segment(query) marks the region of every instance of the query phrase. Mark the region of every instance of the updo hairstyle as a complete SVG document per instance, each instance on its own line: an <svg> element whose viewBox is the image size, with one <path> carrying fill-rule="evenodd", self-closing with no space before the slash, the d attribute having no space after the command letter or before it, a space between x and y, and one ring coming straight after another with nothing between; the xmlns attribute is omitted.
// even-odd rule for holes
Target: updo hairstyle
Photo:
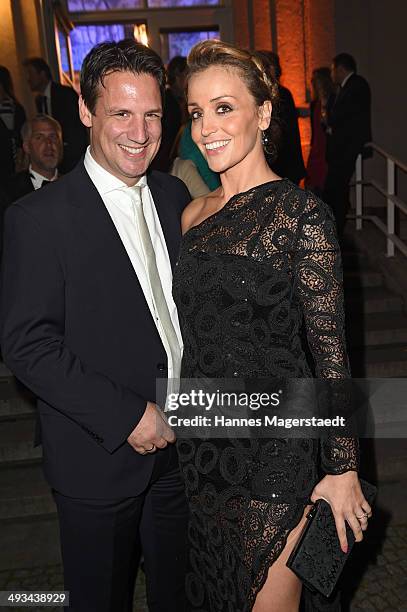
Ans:
<svg viewBox="0 0 407 612"><path fill-rule="evenodd" d="M187 89L189 80L194 75L214 66L236 69L249 90L257 105L261 106L265 101L270 100L273 104L277 101L278 95L278 86L276 80L270 77L266 71L261 58L254 53L238 48L231 44L221 41L210 39L201 42L195 45L191 50L186 61L188 62Z"/></svg>

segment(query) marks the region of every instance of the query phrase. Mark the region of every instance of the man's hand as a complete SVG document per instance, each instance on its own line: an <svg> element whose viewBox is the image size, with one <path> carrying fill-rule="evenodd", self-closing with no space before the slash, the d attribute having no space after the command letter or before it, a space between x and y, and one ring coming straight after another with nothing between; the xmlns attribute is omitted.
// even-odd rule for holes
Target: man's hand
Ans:
<svg viewBox="0 0 407 612"><path fill-rule="evenodd" d="M128 437L127 441L133 448L137 452L144 455L153 452L159 448L165 448L167 444L175 442L175 434L168 424L166 418L160 409L155 403L148 402L143 416L136 427Z"/></svg>

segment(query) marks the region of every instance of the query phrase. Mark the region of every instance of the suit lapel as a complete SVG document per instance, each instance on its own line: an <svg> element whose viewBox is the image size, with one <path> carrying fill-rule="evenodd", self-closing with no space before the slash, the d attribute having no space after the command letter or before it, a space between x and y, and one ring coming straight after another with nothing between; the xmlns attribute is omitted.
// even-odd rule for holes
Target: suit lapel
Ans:
<svg viewBox="0 0 407 612"><path fill-rule="evenodd" d="M101 255L105 260L103 265L117 267L121 272L127 269L129 281L139 283L138 279L119 234L95 186L86 171L82 159L74 170L65 177L70 179L70 203L76 209L78 221L77 231L99 250Z"/></svg>

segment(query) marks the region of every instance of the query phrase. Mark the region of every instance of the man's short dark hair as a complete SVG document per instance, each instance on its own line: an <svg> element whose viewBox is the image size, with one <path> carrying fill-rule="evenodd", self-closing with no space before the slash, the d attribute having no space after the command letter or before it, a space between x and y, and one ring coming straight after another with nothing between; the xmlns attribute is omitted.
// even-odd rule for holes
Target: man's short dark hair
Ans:
<svg viewBox="0 0 407 612"><path fill-rule="evenodd" d="M170 87L176 82L177 77L186 72L187 68L187 61L186 57L182 56L174 56L168 64L167 69L168 82Z"/></svg>
<svg viewBox="0 0 407 612"><path fill-rule="evenodd" d="M83 61L80 78L81 94L88 109L94 114L99 93L99 86L103 87L105 77L114 72L122 72L129 71L136 75L145 74L152 75L157 81L163 98L165 87L165 70L161 59L157 53L148 47L131 39L126 39L119 42L104 42L93 47Z"/></svg>
<svg viewBox="0 0 407 612"><path fill-rule="evenodd" d="M341 66L347 70L347 71L356 72L357 68L356 62L352 55L345 53L340 53L333 58L333 63L336 68Z"/></svg>
<svg viewBox="0 0 407 612"><path fill-rule="evenodd" d="M26 67L31 66L39 73L44 71L48 80L52 80L52 76L50 68L46 61L40 57L32 57L24 60L22 65Z"/></svg>

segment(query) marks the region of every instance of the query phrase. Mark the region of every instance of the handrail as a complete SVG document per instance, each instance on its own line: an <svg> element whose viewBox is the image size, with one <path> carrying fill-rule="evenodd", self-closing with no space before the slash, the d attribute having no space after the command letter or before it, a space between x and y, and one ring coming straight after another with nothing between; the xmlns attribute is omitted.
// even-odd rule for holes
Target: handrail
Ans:
<svg viewBox="0 0 407 612"><path fill-rule="evenodd" d="M370 142L365 145L365 147L369 147L381 154L383 156L391 160L392 161L405 172L407 173L407 164L398 159L394 156L383 149L383 148L372 142Z"/></svg>
<svg viewBox="0 0 407 612"><path fill-rule="evenodd" d="M387 170L387 183L386 188L375 180L363 181L363 161L362 154L359 154L356 163L356 180L355 184L356 194L356 230L360 231L362 228L363 220L368 220L374 223L377 228L386 236L387 248L387 257L393 257L395 252L395 245L407 258L407 246L395 232L395 214L396 208L403 213L407 215L407 204L396 195L396 167L407 173L407 164L398 159L373 142L369 142L365 146L370 148L386 158ZM375 215L363 215L363 188L367 185L373 187L377 192L386 197L387 211L387 226Z"/></svg>

